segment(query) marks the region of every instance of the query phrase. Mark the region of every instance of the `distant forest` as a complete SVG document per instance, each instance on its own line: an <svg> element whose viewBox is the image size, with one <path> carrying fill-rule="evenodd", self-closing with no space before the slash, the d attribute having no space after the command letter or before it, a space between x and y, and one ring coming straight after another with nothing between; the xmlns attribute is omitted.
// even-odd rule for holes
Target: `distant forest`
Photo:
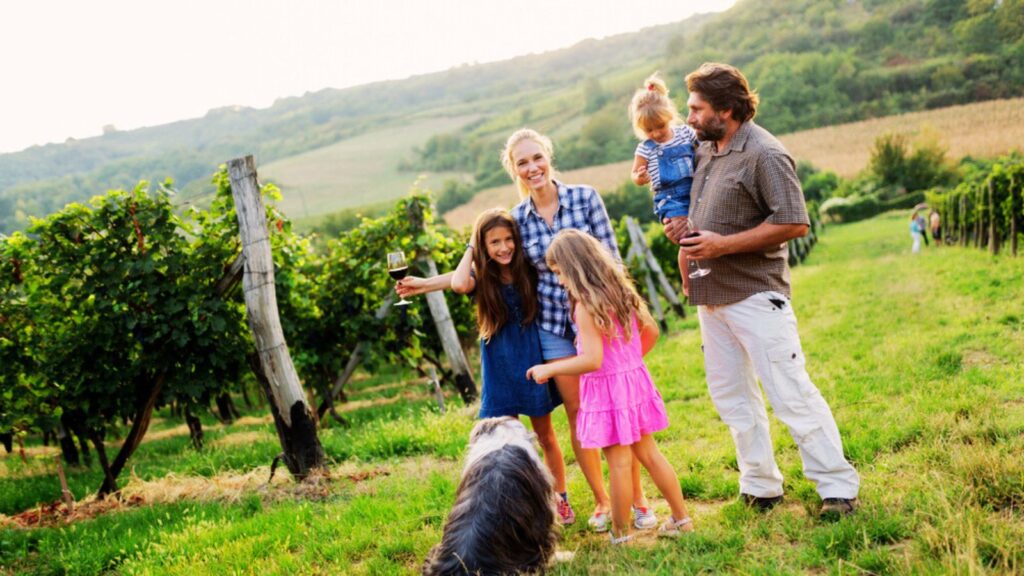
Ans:
<svg viewBox="0 0 1024 576"><path fill-rule="evenodd" d="M278 101L266 110L230 107L212 110L203 118L30 149L0 156L0 232L23 228L30 214L38 217L111 188L131 188L140 178L158 182L172 176L181 188L183 201L209 188L206 180L220 161L253 152L261 163L288 157L426 114L483 114L482 119L458 133L437 135L401 164L406 170L453 170L475 175L464 191L506 182L494 151L512 128L529 124L554 135L558 167L566 169L628 159L635 145L626 116L626 101L645 75L660 68L682 108L685 97L682 77L704 61L724 61L740 66L763 98L757 121L777 133L959 103L1024 95L1024 0L742 0L725 13L692 17L685 21L601 40L587 40L564 50L342 90L330 89Z"/></svg>
<svg viewBox="0 0 1024 576"><path fill-rule="evenodd" d="M762 98L756 122L777 134L883 116L1024 94L1024 0L744 0L693 33L677 36L667 48L662 68L681 110L685 110L685 75L707 61L727 62L739 67ZM631 159L635 145L626 114L628 100L644 75L634 75L634 83L613 90L592 79L584 90L584 105L591 114L578 132L556 139L557 166L568 169ZM425 145L413 167L473 171L481 188L494 183L493 145L479 146L495 136L483 130L468 133L439 135ZM654 71L649 65L641 73Z"/></svg>

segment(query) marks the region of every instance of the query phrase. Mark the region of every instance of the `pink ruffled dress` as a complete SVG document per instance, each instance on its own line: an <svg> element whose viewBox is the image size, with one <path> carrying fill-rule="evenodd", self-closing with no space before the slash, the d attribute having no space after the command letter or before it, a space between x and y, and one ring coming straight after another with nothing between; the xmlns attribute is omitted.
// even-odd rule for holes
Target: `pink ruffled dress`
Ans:
<svg viewBox="0 0 1024 576"><path fill-rule="evenodd" d="M613 445L630 445L639 441L643 434L648 434L668 428L668 420L665 405L643 361L638 324L634 315L631 319L632 337L627 343L622 334L621 325L613 319L618 337L610 340L606 337L602 337L604 349L602 366L596 371L580 376L580 405L576 422L578 438L584 448L601 448ZM582 354L582 348L578 338L577 351Z"/></svg>

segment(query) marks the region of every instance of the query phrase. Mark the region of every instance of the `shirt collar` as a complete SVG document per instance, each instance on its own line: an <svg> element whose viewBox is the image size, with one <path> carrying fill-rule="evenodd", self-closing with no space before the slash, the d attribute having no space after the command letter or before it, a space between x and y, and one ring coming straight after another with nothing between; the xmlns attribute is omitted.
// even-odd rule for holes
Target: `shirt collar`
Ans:
<svg viewBox="0 0 1024 576"><path fill-rule="evenodd" d="M749 135L753 121L749 120L742 123L741 124L730 140L728 147L722 151L715 150L714 155L718 156L725 155L731 152L742 152L749 137Z"/></svg>
<svg viewBox="0 0 1024 576"><path fill-rule="evenodd" d="M571 208L571 200L568 187L559 181L553 178L552 181L555 185L557 189L558 201L560 208ZM529 211L539 218L541 217L535 206L532 196L527 197Z"/></svg>

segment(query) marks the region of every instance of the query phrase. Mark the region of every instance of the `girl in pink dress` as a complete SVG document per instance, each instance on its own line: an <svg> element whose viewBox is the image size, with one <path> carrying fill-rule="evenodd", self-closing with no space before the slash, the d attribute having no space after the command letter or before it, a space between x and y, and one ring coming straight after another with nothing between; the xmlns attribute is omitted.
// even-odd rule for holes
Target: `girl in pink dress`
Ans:
<svg viewBox="0 0 1024 576"><path fill-rule="evenodd" d="M629 521L632 492L631 459L635 455L669 504L672 515L659 529L659 536L676 536L693 528L676 474L658 448L651 434L669 426L665 407L642 358L654 345L659 335L658 328L624 268L592 236L567 228L555 237L546 254L547 264L568 292L578 330L577 356L533 366L526 375L541 385L556 375L580 375L580 405L576 423L578 437L584 448L602 448L608 463L612 505L612 544L629 542Z"/></svg>

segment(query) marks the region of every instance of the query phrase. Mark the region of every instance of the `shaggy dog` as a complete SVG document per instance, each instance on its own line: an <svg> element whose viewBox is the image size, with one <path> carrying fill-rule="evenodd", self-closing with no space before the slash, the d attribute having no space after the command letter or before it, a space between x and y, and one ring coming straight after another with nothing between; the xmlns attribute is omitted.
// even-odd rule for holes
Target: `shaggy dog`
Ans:
<svg viewBox="0 0 1024 576"><path fill-rule="evenodd" d="M430 551L423 567L424 575L501 574L543 572L554 554L559 533L556 508L557 498L550 473L539 457L533 441L534 437L518 419L510 417L482 419L471 431L468 454L454 505L446 521L442 541Z"/></svg>

